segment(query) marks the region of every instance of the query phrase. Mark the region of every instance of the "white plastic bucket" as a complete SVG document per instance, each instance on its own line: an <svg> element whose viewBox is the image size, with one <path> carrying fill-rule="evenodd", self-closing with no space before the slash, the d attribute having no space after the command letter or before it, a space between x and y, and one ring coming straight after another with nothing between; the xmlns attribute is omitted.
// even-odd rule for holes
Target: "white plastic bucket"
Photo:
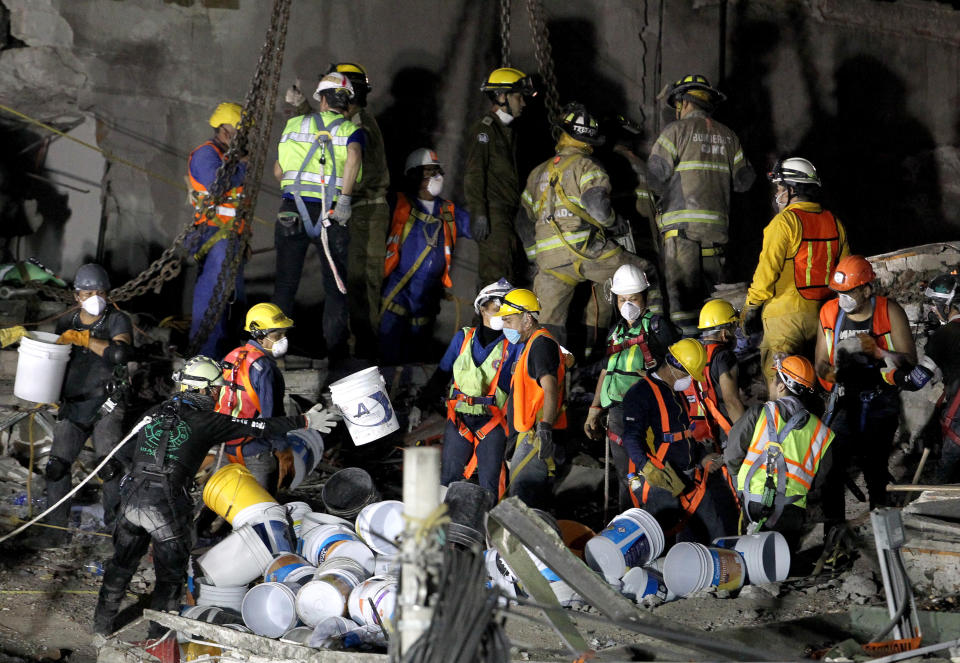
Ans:
<svg viewBox="0 0 960 663"><path fill-rule="evenodd" d="M197 585L197 596L196 600L197 606L211 606L231 609L239 613L241 609L243 599L248 589L248 585L228 586L219 586L198 582Z"/></svg>
<svg viewBox="0 0 960 663"><path fill-rule="evenodd" d="M347 428L354 442L358 446L377 440L399 429L397 418L388 396L385 381L380 372L379 367L375 366L350 375L330 385L332 401L340 410Z"/></svg>
<svg viewBox="0 0 960 663"><path fill-rule="evenodd" d="M311 429L299 429L288 432L287 436L293 456L294 475L287 490L292 490L298 487L307 476L312 473L321 460L324 452L324 444L320 433Z"/></svg>
<svg viewBox="0 0 960 663"><path fill-rule="evenodd" d="M298 626L291 629L281 636L281 641L284 641L304 645L308 645L310 639L313 634L313 628L308 626Z"/></svg>
<svg viewBox="0 0 960 663"><path fill-rule="evenodd" d="M359 577L349 571L341 570L332 570L322 573L318 573L316 579L303 585L297 595L297 612L301 620L307 625L314 626L328 617L345 615L347 611L347 604L352 590L362 582L366 574Z"/></svg>
<svg viewBox="0 0 960 663"><path fill-rule="evenodd" d="M637 602L646 596L656 596L665 601L675 600L676 595L668 589L661 575L652 568L644 568L636 567L628 570L622 578L621 594Z"/></svg>
<svg viewBox="0 0 960 663"><path fill-rule="evenodd" d="M372 550L360 541L345 541L339 545L335 546L328 551L324 559L329 560L340 558L347 558L358 563L369 574L373 574L376 566L375 556ZM321 564L325 560L319 560Z"/></svg>
<svg viewBox="0 0 960 663"><path fill-rule="evenodd" d="M390 576L375 576L368 579L353 589L350 595L348 605L350 617L360 625L378 626L377 615L382 623L386 623L392 619L397 599L397 579ZM373 601L373 607L369 604ZM375 617L374 607L376 611Z"/></svg>
<svg viewBox="0 0 960 663"><path fill-rule="evenodd" d="M263 542L273 555L288 552L292 553L296 551L296 544L291 539L291 533L289 525L286 519L286 513L281 506L280 508L283 513L282 519L255 522L248 526Z"/></svg>
<svg viewBox="0 0 960 663"><path fill-rule="evenodd" d="M272 562L264 572L263 577L263 582L285 582L288 575L297 569L305 566L313 568L304 558L299 555L292 553L281 553L273 558Z"/></svg>
<svg viewBox="0 0 960 663"><path fill-rule="evenodd" d="M296 590L283 583L271 582L254 586L247 592L242 604L242 616L245 625L257 635L273 638L278 638L297 625L296 600Z"/></svg>
<svg viewBox="0 0 960 663"><path fill-rule="evenodd" d="M237 586L246 584L261 576L273 560L273 555L261 539L255 534L250 526L245 526L235 530L223 540L202 555L197 561L206 579L211 583L218 586Z"/></svg>
<svg viewBox="0 0 960 663"><path fill-rule="evenodd" d="M284 507L274 502L264 502L251 505L241 510L234 515L232 525L234 529L247 525L251 525L272 520L281 521L285 520L286 516L286 511Z"/></svg>
<svg viewBox="0 0 960 663"><path fill-rule="evenodd" d="M239 624L241 617L239 613L234 611L218 607L197 605L199 606L183 606L180 611L181 616L191 619L208 623L227 626L225 625Z"/></svg>
<svg viewBox="0 0 960 663"><path fill-rule="evenodd" d="M723 548L711 548L697 543L683 542L675 545L667 554L664 566L664 580L668 589L678 596L685 597L709 587L715 587L722 590L735 590L743 586L746 575L746 566L741 554L736 551Z"/></svg>
<svg viewBox="0 0 960 663"><path fill-rule="evenodd" d="M658 557L662 553L664 546L664 534L656 519L643 509L632 508L614 518L605 529L586 543L584 550L585 561L590 567L603 575L607 582L614 584L621 579L628 568L644 566Z"/></svg>
<svg viewBox="0 0 960 663"><path fill-rule="evenodd" d="M561 606L568 607L577 602L582 602L582 598L563 580L528 548L524 545L524 550L534 563L537 569L544 578L548 581L553 592ZM501 560L504 566L509 569L505 560ZM551 522L547 520L548 524Z"/></svg>
<svg viewBox="0 0 960 663"><path fill-rule="evenodd" d="M791 553L786 540L779 532L768 531L750 535L717 538L712 544L717 547L733 549L741 553L746 564L748 583L753 584L762 584L783 581L789 576Z"/></svg>
<svg viewBox="0 0 960 663"><path fill-rule="evenodd" d="M300 501L296 501L283 505L286 511L288 517L292 523L295 535L299 540L303 527L303 520L305 515L313 511L308 503Z"/></svg>
<svg viewBox="0 0 960 663"><path fill-rule="evenodd" d="M391 575L398 576L400 571L400 565L399 556L395 555L378 555L375 556L373 575Z"/></svg>
<svg viewBox="0 0 960 663"><path fill-rule="evenodd" d="M516 584L518 579L512 570L496 549L490 548L484 552L484 559L485 567L491 585L502 590L507 596L514 597L518 594Z"/></svg>
<svg viewBox="0 0 960 663"><path fill-rule="evenodd" d="M336 524L321 525L310 530L305 536L302 554L311 564L317 565L325 560L333 547L348 542L359 542L357 535L347 526Z"/></svg>
<svg viewBox="0 0 960 663"><path fill-rule="evenodd" d="M403 513L404 506L401 501L393 500L388 500L367 505L361 510L356 519L356 532L365 543L375 552L382 555L394 555L398 553L399 549L395 542L402 533L404 528Z"/></svg>
<svg viewBox="0 0 960 663"><path fill-rule="evenodd" d="M63 381L72 346L70 344L56 345L58 335L52 333L33 331L21 338L18 353L18 359L14 390L14 395L22 399L38 403L55 403L59 401Z"/></svg>

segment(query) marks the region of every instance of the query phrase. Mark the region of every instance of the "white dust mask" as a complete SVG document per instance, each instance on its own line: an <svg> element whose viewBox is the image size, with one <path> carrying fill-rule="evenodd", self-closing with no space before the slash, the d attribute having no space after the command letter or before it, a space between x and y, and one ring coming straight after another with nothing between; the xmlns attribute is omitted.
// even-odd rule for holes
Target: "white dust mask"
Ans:
<svg viewBox="0 0 960 663"><path fill-rule="evenodd" d="M503 318L499 316L491 317L487 326L491 329L495 331L502 331L504 327Z"/></svg>
<svg viewBox="0 0 960 663"><path fill-rule="evenodd" d="M630 301L624 301L619 310L624 319L632 323L638 319L642 313L642 310L637 305Z"/></svg>
<svg viewBox="0 0 960 663"><path fill-rule="evenodd" d="M278 358L283 356L287 353L288 349L288 339L285 337L278 340L274 341L270 349L271 353L273 357Z"/></svg>
<svg viewBox="0 0 960 663"><path fill-rule="evenodd" d="M443 184L443 175L438 174L431 177L428 182L427 189L430 195L439 196L442 190Z"/></svg>
<svg viewBox="0 0 960 663"><path fill-rule="evenodd" d="M692 377L689 375L687 375L674 381L673 386L674 391L679 392L683 392L691 386L692 382Z"/></svg>
<svg viewBox="0 0 960 663"><path fill-rule="evenodd" d="M839 306L844 312L849 313L853 312L857 307L857 302L855 298L844 293L839 293L838 296L839 302Z"/></svg>
<svg viewBox="0 0 960 663"><path fill-rule="evenodd" d="M106 299L97 295L86 298L81 304L82 309L89 314L94 316L98 316L103 312L106 307Z"/></svg>

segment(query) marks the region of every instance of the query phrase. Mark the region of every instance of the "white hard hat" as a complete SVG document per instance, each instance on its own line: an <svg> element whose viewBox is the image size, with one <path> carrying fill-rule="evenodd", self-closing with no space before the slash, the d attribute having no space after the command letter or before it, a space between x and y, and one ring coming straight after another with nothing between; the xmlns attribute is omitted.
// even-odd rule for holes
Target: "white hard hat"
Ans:
<svg viewBox="0 0 960 663"><path fill-rule="evenodd" d="M771 182L776 183L808 184L810 185L821 186L821 182L814 166L809 160L802 158L792 157L777 162L772 171L768 174L768 178Z"/></svg>
<svg viewBox="0 0 960 663"><path fill-rule="evenodd" d="M514 287L505 278L501 278L496 282L485 286L478 294L474 302L475 313L480 314L480 307L492 299L501 299L507 295Z"/></svg>
<svg viewBox="0 0 960 663"><path fill-rule="evenodd" d="M337 90L345 90L350 100L354 97L354 88L349 78L344 74L337 72L331 72L322 77L313 96L315 100L320 101L322 91L330 89Z"/></svg>
<svg viewBox="0 0 960 663"><path fill-rule="evenodd" d="M650 284L644 272L638 266L627 264L618 268L613 277L612 281L611 292L617 295L628 295L643 292L649 288Z"/></svg>
<svg viewBox="0 0 960 663"><path fill-rule="evenodd" d="M406 174L413 169L418 167L432 165L440 166L441 164L436 151L431 148L418 148L410 153L405 161L404 174Z"/></svg>

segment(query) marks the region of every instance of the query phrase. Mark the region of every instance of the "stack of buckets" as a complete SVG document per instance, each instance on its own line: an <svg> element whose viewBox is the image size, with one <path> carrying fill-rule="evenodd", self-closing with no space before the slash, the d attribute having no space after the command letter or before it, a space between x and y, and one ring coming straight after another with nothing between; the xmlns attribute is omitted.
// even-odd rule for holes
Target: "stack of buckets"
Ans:
<svg viewBox="0 0 960 663"><path fill-rule="evenodd" d="M303 501L280 506L256 481L246 468L232 464L218 470L209 480L202 493L205 504L232 524L234 531L196 560L203 576L194 580L198 606L184 609L184 616L222 623L265 636L309 645L312 633L346 633L361 626L389 625L393 617L397 591L396 566L397 542L403 528L403 504L398 501L369 502L369 496L361 492L352 509L341 503L340 513L356 518L355 526L345 517L315 512Z"/></svg>

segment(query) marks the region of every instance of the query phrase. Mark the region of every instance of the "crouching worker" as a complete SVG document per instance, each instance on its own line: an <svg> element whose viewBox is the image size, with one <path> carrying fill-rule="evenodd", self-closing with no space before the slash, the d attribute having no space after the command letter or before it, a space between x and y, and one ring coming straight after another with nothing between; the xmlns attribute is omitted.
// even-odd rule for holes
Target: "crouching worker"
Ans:
<svg viewBox="0 0 960 663"><path fill-rule="evenodd" d="M105 635L113 632L115 619L129 583L152 539L156 581L150 605L153 610L176 610L187 573L187 565L192 546L191 536L193 505L187 489L210 447L238 437L264 437L281 436L291 430L307 427L326 433L332 429L337 416L318 405L303 415L262 419L241 419L213 411L224 382L220 363L202 355L191 359L173 377L179 393L146 413L153 418L134 437L133 469L123 480L118 521L113 537L114 553L105 570L94 617L94 632ZM157 637L164 631L160 625L151 622L149 638Z"/></svg>
<svg viewBox="0 0 960 663"><path fill-rule="evenodd" d="M751 406L731 428L724 458L731 472L737 475L737 486L749 534L765 530L776 530L784 535L792 550L796 550L805 521L808 494L822 484L830 469L834 434L817 416L809 412L803 400L813 396L815 370L810 361L796 354L775 362L774 399L763 404Z"/></svg>
<svg viewBox="0 0 960 663"><path fill-rule="evenodd" d="M511 496L517 496L529 506L542 508L547 507L551 484L556 470L553 434L555 429L565 429L567 424L564 408L564 390L565 362L560 345L538 322L541 304L534 293L526 289L514 289L504 297L497 315L503 319L503 332L510 344L523 346L514 366L507 403L507 419L510 436L507 447L510 458L508 491Z"/></svg>
<svg viewBox="0 0 960 663"><path fill-rule="evenodd" d="M684 392L694 379L702 383L707 351L695 339L682 339L669 347L665 360L628 390L624 398L624 445L631 464L629 482L642 507L657 519L667 536L706 543L736 530L737 514L735 497L721 469L722 458L693 438Z"/></svg>

